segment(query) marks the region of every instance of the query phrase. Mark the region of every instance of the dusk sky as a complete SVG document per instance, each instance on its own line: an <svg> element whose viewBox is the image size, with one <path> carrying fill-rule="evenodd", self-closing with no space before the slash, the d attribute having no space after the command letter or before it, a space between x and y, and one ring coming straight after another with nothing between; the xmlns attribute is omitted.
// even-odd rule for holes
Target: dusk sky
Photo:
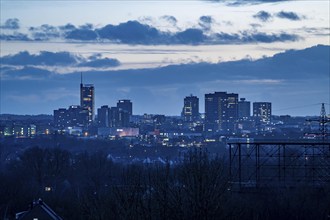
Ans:
<svg viewBox="0 0 330 220"><path fill-rule="evenodd" d="M329 114L330 90L330 72L329 65L330 43L330 0L315 1L247 0L225 1L217 0L171 1L31 1L1 0L0 38L1 42L1 94L0 113L23 114L52 114L54 109L66 108L70 105L79 104L79 93L80 73L83 72L84 82L94 84L95 88L96 108L102 105L115 106L118 99L132 99L135 114L151 113L156 114L179 115L182 109L184 97L192 94L200 97L200 110L204 113L204 94L219 91L237 93L251 102L260 101L272 102L274 115L319 115L321 103L327 103L326 109Z"/></svg>

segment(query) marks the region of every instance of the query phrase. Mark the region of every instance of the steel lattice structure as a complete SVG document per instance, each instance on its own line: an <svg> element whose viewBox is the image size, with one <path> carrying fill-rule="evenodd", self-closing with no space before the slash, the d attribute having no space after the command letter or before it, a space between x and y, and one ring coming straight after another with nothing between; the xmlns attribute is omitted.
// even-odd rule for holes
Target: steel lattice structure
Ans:
<svg viewBox="0 0 330 220"><path fill-rule="evenodd" d="M330 141L298 141L294 142L288 141L252 141L250 144L245 141L236 141L227 142L229 150L229 167L230 181L232 189L239 189L273 187L291 187L304 186L321 187L330 185Z"/></svg>

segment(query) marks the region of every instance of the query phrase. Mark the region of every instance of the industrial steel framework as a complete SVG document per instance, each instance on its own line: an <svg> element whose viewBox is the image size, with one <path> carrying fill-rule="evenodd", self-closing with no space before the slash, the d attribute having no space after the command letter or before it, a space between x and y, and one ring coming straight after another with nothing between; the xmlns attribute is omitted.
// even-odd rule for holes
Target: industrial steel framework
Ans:
<svg viewBox="0 0 330 220"><path fill-rule="evenodd" d="M324 140L306 140L291 142L293 141L277 141L264 140L260 141L259 140L235 140L227 142L229 150L229 171L231 188L239 190L246 189L272 187L293 187L302 186L321 187L330 185L330 141Z"/></svg>
<svg viewBox="0 0 330 220"><path fill-rule="evenodd" d="M319 124L319 130L318 132L310 133L308 134L313 134L322 139L323 140L327 139L328 138L330 134L328 131L327 125L330 123L330 118L328 117L327 117L325 109L325 103L321 103L321 109L320 116L317 118L311 118L306 120L306 121L311 122L318 122Z"/></svg>

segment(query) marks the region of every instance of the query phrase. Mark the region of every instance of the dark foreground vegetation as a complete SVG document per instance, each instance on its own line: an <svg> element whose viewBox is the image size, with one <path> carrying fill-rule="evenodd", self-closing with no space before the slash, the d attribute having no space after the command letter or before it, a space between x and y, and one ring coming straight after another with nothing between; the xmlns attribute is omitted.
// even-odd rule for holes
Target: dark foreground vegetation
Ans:
<svg viewBox="0 0 330 220"><path fill-rule="evenodd" d="M114 163L105 153L99 152L91 154L85 153L74 154L59 148L52 149L33 147L22 152L18 158L1 166L0 177L0 219L14 219L15 213L27 209L29 203L35 199L41 198L64 219L206 219L321 219L330 219L330 187L319 189L304 187L285 189L266 189L250 192L235 192L230 189L226 164L222 158L210 158L207 152L196 149L190 151L182 160L181 164L130 164Z"/></svg>

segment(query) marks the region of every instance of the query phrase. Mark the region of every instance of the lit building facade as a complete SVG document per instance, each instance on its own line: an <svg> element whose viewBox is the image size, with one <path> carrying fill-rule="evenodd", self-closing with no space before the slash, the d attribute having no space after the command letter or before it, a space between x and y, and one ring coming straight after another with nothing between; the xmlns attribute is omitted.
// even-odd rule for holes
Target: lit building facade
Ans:
<svg viewBox="0 0 330 220"><path fill-rule="evenodd" d="M211 132L215 132L226 133L235 131L236 129L238 118L238 94L222 92L214 92L216 93L205 94L205 120L204 131Z"/></svg>
<svg viewBox="0 0 330 220"><path fill-rule="evenodd" d="M89 118L89 114L88 110L78 105L72 105L67 109L61 108L57 110L54 110L54 127L61 129L67 128L70 127L84 127L88 122Z"/></svg>
<svg viewBox="0 0 330 220"><path fill-rule="evenodd" d="M54 127L57 128L61 128L61 129L66 127L67 125L68 114L68 110L64 108L61 108L57 110L54 110Z"/></svg>
<svg viewBox="0 0 330 220"><path fill-rule="evenodd" d="M88 111L88 116L87 125L91 125L94 120L95 111L94 108L94 100L95 102L94 96L95 94L94 85L90 84L85 84L81 83L80 86L80 106Z"/></svg>
<svg viewBox="0 0 330 220"><path fill-rule="evenodd" d="M184 104L182 114L184 121L188 122L192 122L198 120L199 118L199 98L191 95L184 98Z"/></svg>
<svg viewBox="0 0 330 220"><path fill-rule="evenodd" d="M258 122L266 124L271 124L272 106L270 102L254 102L253 105L253 116L257 121Z"/></svg>

